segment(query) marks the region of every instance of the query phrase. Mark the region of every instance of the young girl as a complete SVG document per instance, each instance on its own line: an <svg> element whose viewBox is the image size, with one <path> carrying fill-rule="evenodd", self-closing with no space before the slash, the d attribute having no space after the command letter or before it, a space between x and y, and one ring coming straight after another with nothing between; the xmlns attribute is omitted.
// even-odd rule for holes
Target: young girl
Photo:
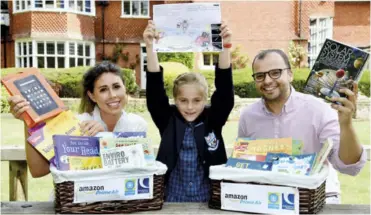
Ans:
<svg viewBox="0 0 371 215"><path fill-rule="evenodd" d="M81 122L80 127L82 134L86 136L94 136L99 132L105 131L112 132L147 132L147 123L143 118L135 114L127 113L123 110L127 102L127 97L124 80L122 76L120 68L109 62L102 62L89 70L84 74L83 81L83 92L80 105L80 115L76 116ZM33 177L41 177L49 174L49 162L35 149L29 143L25 147L28 166ZM22 96L13 96L8 98L11 112L17 119L22 119L22 113L30 107L28 102Z"/></svg>
<svg viewBox="0 0 371 215"><path fill-rule="evenodd" d="M147 97L147 106L154 122L160 131L161 141L157 157L158 160L167 165L168 169L165 180L166 191L165 196L165 201L172 202L203 202L208 201L210 188L208 177L210 165L224 164L227 160L225 148L222 136L222 129L234 105L234 96L232 76L230 61L231 33L226 25L222 23L220 36L224 39L224 50L219 55L219 62L215 67L215 84L216 90L211 99L211 106L206 106L208 89L206 79L199 73L186 73L178 76L174 82L173 94L176 105L170 105L164 88L163 69L159 65L157 55L153 50L153 40L158 38L154 24L150 19L143 35L147 50L147 87L146 91Z"/></svg>

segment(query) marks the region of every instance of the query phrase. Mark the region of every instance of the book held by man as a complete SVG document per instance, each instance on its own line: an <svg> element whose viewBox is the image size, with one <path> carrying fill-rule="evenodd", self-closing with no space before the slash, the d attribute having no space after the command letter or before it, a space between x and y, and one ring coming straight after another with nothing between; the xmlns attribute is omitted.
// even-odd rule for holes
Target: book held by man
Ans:
<svg viewBox="0 0 371 215"><path fill-rule="evenodd" d="M345 97L344 93L338 92L342 88L353 89L353 83L358 82L361 77L364 68L369 58L369 53L341 42L329 39L326 39L312 68L304 88L304 92L327 100L332 97Z"/></svg>

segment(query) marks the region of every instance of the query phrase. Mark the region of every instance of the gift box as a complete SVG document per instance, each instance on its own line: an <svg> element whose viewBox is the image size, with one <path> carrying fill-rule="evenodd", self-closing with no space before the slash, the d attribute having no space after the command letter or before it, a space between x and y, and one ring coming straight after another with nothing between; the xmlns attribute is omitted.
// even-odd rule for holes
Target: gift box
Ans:
<svg viewBox="0 0 371 215"><path fill-rule="evenodd" d="M294 214L314 214L319 212L325 204L326 195L325 190L326 179L330 168L326 164L318 174L310 175L294 175L276 172L234 168L223 165L210 166L210 173L209 177L211 181L211 196L208 204L210 208L228 210L258 213L283 214L281 213Z"/></svg>
<svg viewBox="0 0 371 215"><path fill-rule="evenodd" d="M143 167L84 170L60 171L51 165L50 170L53 177L55 192L55 209L56 213L65 213L72 214L79 213L94 214L117 213L128 213L142 211L158 210L161 209L164 201L164 178L167 170L167 166L157 161L154 165Z"/></svg>

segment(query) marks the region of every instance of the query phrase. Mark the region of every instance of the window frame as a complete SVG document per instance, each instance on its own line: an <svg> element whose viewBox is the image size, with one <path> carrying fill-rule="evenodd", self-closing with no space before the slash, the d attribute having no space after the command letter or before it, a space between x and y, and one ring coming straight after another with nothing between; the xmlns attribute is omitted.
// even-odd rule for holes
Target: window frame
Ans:
<svg viewBox="0 0 371 215"><path fill-rule="evenodd" d="M327 38L332 39L333 35L333 17L329 16L324 17L323 16L319 17L310 17L309 22L309 29L308 50L308 62L309 68L312 68L317 57L326 39ZM315 24L313 26L312 23L314 20Z"/></svg>
<svg viewBox="0 0 371 215"><path fill-rule="evenodd" d="M32 11L49 12L67 12L86 15L91 16L95 16L95 0L41 0L13 0L13 14L28 12ZM77 3L81 1L83 5L83 11L79 11L78 9L78 5ZM48 9L46 2L53 2L52 7ZM90 12L87 12L88 8L86 2L90 2ZM74 4L73 8L70 8L70 2L74 2ZM36 4L41 5L41 7L36 7ZM63 8L57 6L63 5ZM24 8L23 6L23 2L25 6Z"/></svg>
<svg viewBox="0 0 371 215"><path fill-rule="evenodd" d="M150 0L121 0L121 17L119 18L137 18L139 19L143 18L145 19L150 18ZM147 15L133 15L132 12L132 6L133 2L139 2L139 10L141 14L141 2L146 2L147 4ZM124 14L124 2L130 2L130 14Z"/></svg>
<svg viewBox="0 0 371 215"><path fill-rule="evenodd" d="M210 67L214 68L215 64L214 61L214 57L217 57L218 60L219 52L203 52L202 55L202 67L207 68L212 68ZM210 64L208 65L205 64L205 55L210 55ZM218 56L215 56L216 55Z"/></svg>
<svg viewBox="0 0 371 215"><path fill-rule="evenodd" d="M83 64L80 66L93 66L95 63L95 46L94 42L88 41L82 41L60 40L40 40L24 39L15 41L15 50L16 68L23 68L30 67L29 59L31 58L33 67L40 68L53 68L57 69L66 68L70 68L70 59L71 57L75 59L75 68L78 63L78 58L83 59ZM53 44L54 48L54 53L47 53L47 44ZM83 44L82 56L78 56L77 49L78 44ZM54 67L48 67L48 58L54 58ZM58 51L58 45L63 44L64 53L59 55ZM69 44L74 44L75 50L75 54L73 55L70 54L70 48ZM38 62L38 58L43 58L43 63L44 67L39 67ZM59 62L60 58L64 58L64 67L59 67ZM38 44L43 44L43 53L39 53ZM23 55L23 51L24 49L23 44L26 43L27 50L26 55ZM91 56L86 56L86 47L88 47ZM32 53L30 54L29 44L32 44ZM21 56L19 53L19 44L21 44ZM27 57L26 63L24 63L24 58Z"/></svg>

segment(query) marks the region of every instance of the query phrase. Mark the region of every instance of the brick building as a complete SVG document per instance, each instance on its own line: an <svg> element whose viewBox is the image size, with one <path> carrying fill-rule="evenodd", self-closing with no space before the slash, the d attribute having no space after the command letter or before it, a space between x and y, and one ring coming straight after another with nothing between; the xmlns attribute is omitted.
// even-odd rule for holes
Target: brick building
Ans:
<svg viewBox="0 0 371 215"><path fill-rule="evenodd" d="M26 67L35 66L41 68L62 68L78 66L90 66L100 61L105 57L118 58L118 64L124 67L135 69L137 82L143 89L145 84L144 70L146 61L146 55L143 43L142 35L148 19L152 16L152 5L168 3L175 1L123 0L119 1L67 0L16 0L8 1L7 8L9 15L9 25L2 19L1 50L1 67ZM308 66L313 62L325 38L332 38L359 47L370 48L370 1L298 1L221 1L222 19L227 21L234 34L233 45L241 45L242 51L248 54L251 59L259 50L269 48L280 48L287 51L290 40L300 44L309 52L308 59L303 59L302 66ZM196 54L195 69L208 69L216 57L211 53ZM8 15L2 10L2 18ZM2 9L7 6L2 1ZM198 0L192 2L203 2Z"/></svg>

